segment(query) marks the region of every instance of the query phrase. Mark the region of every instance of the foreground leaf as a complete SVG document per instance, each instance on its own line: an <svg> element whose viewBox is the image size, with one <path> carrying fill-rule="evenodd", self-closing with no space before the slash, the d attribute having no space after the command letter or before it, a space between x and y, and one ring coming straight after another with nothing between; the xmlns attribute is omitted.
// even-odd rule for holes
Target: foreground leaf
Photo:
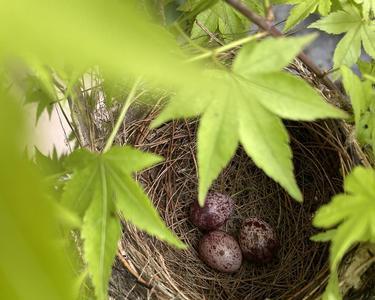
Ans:
<svg viewBox="0 0 375 300"><path fill-rule="evenodd" d="M369 241L375 241L375 171L372 169L368 169L361 167L356 167L352 173L345 178L344 187L345 193L334 197L330 203L323 206L319 209L313 221L314 226L325 228L330 228L334 226L338 226L334 236L332 238L330 258L331 266L331 270L334 271L345 254L356 242Z"/></svg>
<svg viewBox="0 0 375 300"><path fill-rule="evenodd" d="M343 298L342 297L339 290L339 283L337 271L332 271L329 276L328 284L323 294L322 300L340 300Z"/></svg>
<svg viewBox="0 0 375 300"><path fill-rule="evenodd" d="M98 186L91 203L85 214L82 227L81 234L84 241L84 255L87 262L89 272L91 275L95 290L98 299L107 299L107 289L112 267L114 257L116 253L117 245L121 232L120 223L115 213L114 204L108 197L108 184L106 178L105 171L102 169L100 186Z"/></svg>
<svg viewBox="0 0 375 300"><path fill-rule="evenodd" d="M0 299L16 300L75 300L73 289L73 273L70 267L71 262L61 247L62 238L58 221L58 212L47 197L42 181L34 165L21 158L22 143L25 139L25 121L18 101L3 92L0 86L0 138L3 142L0 149L0 233L1 237L0 258ZM5 79L1 78L4 84Z"/></svg>
<svg viewBox="0 0 375 300"><path fill-rule="evenodd" d="M46 111L50 117L54 108L54 104L57 100L57 97L50 79L47 78L45 71L44 73L39 73L39 77L37 74L27 74L23 82L18 83L23 91L24 95L24 99L25 103L35 103L37 108L36 113L36 123L39 120L43 112Z"/></svg>
<svg viewBox="0 0 375 300"><path fill-rule="evenodd" d="M28 61L37 61L44 65L52 66L58 70L62 70L68 66L79 72L98 66L112 78L123 78L125 73L137 76L142 75L148 79L152 79L167 86L176 84L183 85L199 77L199 73L194 66L183 63L185 56L171 34L165 29L150 22L134 0L119 1L113 0L104 1L96 0L62 1L54 0L36 0L31 2L26 0L10 1L1 7L0 14L2 24L0 31L0 60L8 59L9 55L24 58Z"/></svg>
<svg viewBox="0 0 375 300"><path fill-rule="evenodd" d="M241 143L256 165L288 191L294 199L301 201L302 197L293 175L292 155L286 130L280 118L282 117L297 120L310 120L326 117L346 117L344 113L324 102L316 92L302 80L280 71L283 67L287 66L304 45L310 41L311 37L289 39L285 38L265 40L256 45L248 44L242 48L233 64L233 72L215 71L208 72L207 77L214 82L215 89L206 89L195 93L183 90L176 97L172 98L166 107L152 125L157 126L173 118L190 117L202 115L198 131L199 202L203 204L205 196L210 186L233 155L238 143Z"/></svg>
<svg viewBox="0 0 375 300"><path fill-rule="evenodd" d="M108 283L112 265L120 235L120 221L117 214L122 213L126 220L132 223L140 229L179 248L184 248L184 244L166 227L151 202L138 184L132 177L131 174L161 161L160 157L138 151L130 147L114 147L109 151L103 154L96 154L83 150L76 150L67 161L67 165L73 169L72 179L66 185L62 201L63 205L83 218L82 235L84 242L84 249L85 257L98 299L106 299ZM81 160L81 164L76 164L77 160Z"/></svg>

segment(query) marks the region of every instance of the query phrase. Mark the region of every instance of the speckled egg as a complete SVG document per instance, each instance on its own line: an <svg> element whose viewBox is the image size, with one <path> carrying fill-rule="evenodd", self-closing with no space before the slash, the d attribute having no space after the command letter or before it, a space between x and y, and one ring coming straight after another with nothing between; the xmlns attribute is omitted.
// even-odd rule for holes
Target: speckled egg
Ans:
<svg viewBox="0 0 375 300"><path fill-rule="evenodd" d="M209 266L218 271L228 273L236 272L240 267L242 263L242 253L238 243L235 238L228 234L222 231L213 231L206 234L201 240L199 246L199 254L201 259Z"/></svg>
<svg viewBox="0 0 375 300"><path fill-rule="evenodd" d="M192 223L201 229L206 230L213 230L217 229L225 223L232 213L234 208L234 202L231 197L217 192L212 192L207 195L204 206L201 208L196 200L192 205L191 210L191 219Z"/></svg>
<svg viewBox="0 0 375 300"><path fill-rule="evenodd" d="M267 223L261 219L256 217L252 217L247 219L243 222L239 237L239 243L242 251L245 258L257 263L265 263L270 262L277 252L279 247L279 242L275 230Z"/></svg>

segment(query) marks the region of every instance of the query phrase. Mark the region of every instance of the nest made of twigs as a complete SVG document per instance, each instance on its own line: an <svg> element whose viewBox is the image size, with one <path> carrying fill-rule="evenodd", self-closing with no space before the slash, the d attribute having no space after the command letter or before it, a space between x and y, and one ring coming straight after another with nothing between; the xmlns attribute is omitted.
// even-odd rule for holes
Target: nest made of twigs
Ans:
<svg viewBox="0 0 375 300"><path fill-rule="evenodd" d="M276 258L270 264L260 265L245 262L237 273L229 274L220 273L205 265L199 258L197 252L198 242L203 233L189 221L189 212L192 202L197 199L197 187L196 136L198 120L172 121L154 130L149 129L149 124L156 116L159 109L155 108L144 117L127 122L116 142L131 144L140 149L161 155L166 161L137 175L137 178L149 195L168 227L176 233L189 248L185 251L177 250L138 230L133 226L125 223L123 236L120 247L120 263L116 265L111 284L111 295L116 299L147 299L313 299L323 291L328 275L328 249L326 244L311 242L310 237L318 231L312 225L312 219L317 208L330 200L331 196L341 191L343 177L354 165L359 163L363 156L357 144L349 138L351 133L342 121L322 121L310 123L285 122L290 135L296 177L304 197L304 204L297 203L277 184L256 167L241 147L213 185L212 190L230 195L235 200L235 212L225 226L224 230L236 236L242 219L251 216L259 216L272 225L276 230L281 243L281 248ZM290 69L295 73L305 77L331 102L335 99L329 91L301 65L297 63ZM124 266L137 278L134 282L124 277Z"/></svg>

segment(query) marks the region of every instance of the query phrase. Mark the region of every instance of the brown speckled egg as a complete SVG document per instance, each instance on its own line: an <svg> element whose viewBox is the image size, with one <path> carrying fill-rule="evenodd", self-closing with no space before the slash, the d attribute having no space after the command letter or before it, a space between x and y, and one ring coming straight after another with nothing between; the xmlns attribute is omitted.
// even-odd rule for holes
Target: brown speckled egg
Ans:
<svg viewBox="0 0 375 300"><path fill-rule="evenodd" d="M239 243L243 253L244 257L254 262L259 263L266 263L272 260L272 259L278 250L279 246L278 239L274 230L269 224L262 220L256 217L252 217L247 219L243 222L239 237Z"/></svg>
<svg viewBox="0 0 375 300"><path fill-rule="evenodd" d="M197 201L194 202L191 208L191 219L192 223L201 229L206 230L213 230L217 229L224 224L232 213L234 208L234 204L233 200L229 196L216 192L212 192L207 195L204 206L200 207Z"/></svg>
<svg viewBox="0 0 375 300"><path fill-rule="evenodd" d="M199 254L201 259L209 266L218 271L228 273L236 272L240 267L242 263L242 253L238 243L235 238L228 234L222 231L212 231L205 235L201 240L199 246Z"/></svg>

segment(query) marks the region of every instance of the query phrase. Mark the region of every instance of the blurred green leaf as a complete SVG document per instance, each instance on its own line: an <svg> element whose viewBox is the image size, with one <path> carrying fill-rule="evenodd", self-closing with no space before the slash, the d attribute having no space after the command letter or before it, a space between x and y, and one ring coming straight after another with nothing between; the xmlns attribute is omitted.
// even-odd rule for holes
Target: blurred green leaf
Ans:
<svg viewBox="0 0 375 300"><path fill-rule="evenodd" d="M121 213L127 220L146 232L179 248L184 248L184 244L166 227L151 202L138 184L132 179L131 174L142 169L149 167L161 161L160 157L138 151L130 147L113 147L108 152L101 154L91 153L85 150L78 150L72 153L71 157L67 157L67 165L74 170L71 180L67 183L62 200L63 205L83 218L82 235L84 242L84 251L90 275L93 281L98 299L104 299L107 294L108 283L112 265L120 235L120 221L116 213ZM77 160L85 163L76 165Z"/></svg>
<svg viewBox="0 0 375 300"><path fill-rule="evenodd" d="M35 74L28 74L25 79L24 88L25 86L24 95L25 99L25 103L36 103L37 105L36 117L36 121L38 121L43 112L46 111L48 112L49 116L51 116L53 108L54 103L57 101L57 97L51 83L45 77L44 79Z"/></svg>
<svg viewBox="0 0 375 300"><path fill-rule="evenodd" d="M2 241L0 249L0 299L15 300L46 300L57 299L66 300L73 299L73 276L69 261L65 252L61 250L62 237L59 231L57 212L54 205L48 199L40 177L34 165L22 159L21 147L24 137L24 120L16 101L1 91L0 96L0 137L3 142L0 152L0 233Z"/></svg>
<svg viewBox="0 0 375 300"><path fill-rule="evenodd" d="M217 176L233 155L240 141L256 165L288 191L292 197L300 201L302 197L293 175L292 154L289 145L289 139L280 117L296 120L310 120L326 117L346 117L344 113L324 102L316 92L302 80L298 78L280 71L281 67L287 66L296 54L310 41L311 37L302 38L286 38L265 40L255 45L248 44L240 50L234 62L232 72L216 71L209 72L208 77L217 84L215 89L207 89L195 93L190 91L178 95L172 99L154 122L153 127L174 118L189 117L202 115L198 133L199 196L200 204L203 204L205 196L212 182Z"/></svg>
<svg viewBox="0 0 375 300"><path fill-rule="evenodd" d="M0 59L16 56L20 56L28 61L38 61L53 67L59 71L67 67L80 71L98 65L112 77L121 78L125 73L133 75L142 75L166 86L183 85L200 77L199 73L193 65L184 63L185 56L171 34L165 29L149 21L141 10L137 8L137 1L133 0L122 1L110 0L104 2L99 0L60 1L54 0L38 0L32 1L21 0L4 3L0 12L2 23L0 30Z"/></svg>

